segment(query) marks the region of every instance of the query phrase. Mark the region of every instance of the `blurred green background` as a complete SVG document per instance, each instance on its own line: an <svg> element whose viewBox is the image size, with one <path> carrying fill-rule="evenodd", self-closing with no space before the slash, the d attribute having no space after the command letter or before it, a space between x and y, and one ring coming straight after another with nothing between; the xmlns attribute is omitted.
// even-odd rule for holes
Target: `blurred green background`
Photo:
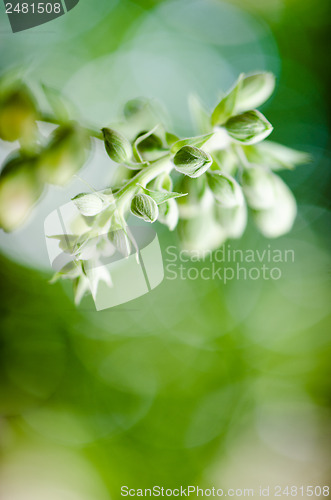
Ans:
<svg viewBox="0 0 331 500"><path fill-rule="evenodd" d="M329 142L330 76L328 72L330 45L330 3L326 0L240 0L224 2L215 0L138 1L83 0L67 15L33 30L12 34L1 3L0 45L1 71L19 66L31 83L42 81L59 89L75 103L84 122L100 127L112 121L125 101L136 96L156 97L164 103L174 130L185 135L192 132L187 103L189 93L197 93L211 107L220 91L228 88L240 72L268 69L277 75L277 92L263 110L274 126L273 140L312 153L313 163L282 175L296 195L300 212L291 234L271 242L261 237L251 225L242 240L229 242L234 249L294 249L295 262L281 264L282 278L277 281L238 281L167 280L147 295L122 306L96 313L91 299L86 298L78 310L72 303L70 287L47 284L51 274L47 269L43 225L44 216L65 201L77 187L50 190L36 216L25 229L12 235L1 234L1 338L0 439L1 453L0 496L2 500L100 500L120 497L120 487L149 488L156 484L171 488L195 483L202 487L236 488L281 485L328 484L330 476L330 283ZM110 174L93 161L84 176L97 188L105 186ZM176 237L158 226L162 248L177 244Z"/></svg>

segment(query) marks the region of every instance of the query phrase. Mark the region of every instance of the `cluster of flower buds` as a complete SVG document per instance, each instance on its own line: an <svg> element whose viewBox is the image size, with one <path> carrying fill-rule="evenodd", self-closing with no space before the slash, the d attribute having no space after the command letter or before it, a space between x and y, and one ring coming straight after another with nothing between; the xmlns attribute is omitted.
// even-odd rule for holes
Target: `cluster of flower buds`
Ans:
<svg viewBox="0 0 331 500"><path fill-rule="evenodd" d="M75 244L80 248L97 241L99 252L103 251L97 238L101 235L127 257L133 245L126 231L126 220L130 212L138 218L149 223L160 222L172 230L176 229L183 249L201 251L217 249L227 238L240 238L246 227L249 213L261 233L267 237L277 237L291 230L296 214L296 202L290 190L276 172L309 161L309 155L266 140L274 128L261 112L256 109L270 97L275 87L275 78L270 72L263 72L250 75L241 75L231 89L224 96L212 112L208 113L196 98L192 98L190 104L200 135L183 139L168 131L161 113L150 101L142 99L131 100L125 106L122 120L115 125L89 134L103 141L107 155L118 167L111 186L101 193L83 193L72 199L87 225ZM0 222L3 229L10 230L21 224L42 191L44 183L65 184L85 162L88 132L66 119L59 125L45 144L38 140L38 134L34 132L34 147L24 148L29 128L36 130L35 121L38 116L32 100L22 88L0 96L0 137L5 140L20 140L21 148L14 157L8 160L0 175ZM60 273L58 277L75 279L78 298L86 286L86 271L89 267L85 252L75 252L74 278L71 269ZM100 276L96 276L94 282L98 283Z"/></svg>
<svg viewBox="0 0 331 500"><path fill-rule="evenodd" d="M0 173L0 227L6 231L13 231L22 225L27 219L36 203L41 196L47 183L63 186L71 180L73 175L83 166L87 158L87 153L89 141L88 133L75 123L68 120L62 120L53 119L58 125L51 135L47 138L43 137L37 122L43 118L28 87L20 81L8 77L0 80L0 140L8 142L17 143L17 147L5 160Z"/></svg>
<svg viewBox="0 0 331 500"><path fill-rule="evenodd" d="M102 129L106 152L112 160L120 165L121 177L115 182L114 191L124 213L123 199L129 201L128 206L134 215L149 222L160 221L172 230L177 227L182 246L187 249L204 250L217 248L226 238L241 238L247 224L247 218L250 213L260 231L267 237L278 237L291 229L296 213L296 205L293 195L281 178L274 172L283 169L292 169L295 165L309 161L308 155L266 140L274 128L262 113L256 109L270 97L275 87L275 78L270 72L248 75L241 75L228 93L224 96L211 113L207 113L197 100L192 101L192 109L202 135L181 139L168 131L156 113L152 111L150 102L143 100L132 100L124 108L124 120L113 129L107 128Z"/></svg>

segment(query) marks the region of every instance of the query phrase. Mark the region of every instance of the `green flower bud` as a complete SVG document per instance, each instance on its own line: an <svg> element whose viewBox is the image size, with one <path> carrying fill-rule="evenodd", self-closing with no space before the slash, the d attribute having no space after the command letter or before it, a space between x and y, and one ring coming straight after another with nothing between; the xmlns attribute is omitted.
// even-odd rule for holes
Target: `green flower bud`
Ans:
<svg viewBox="0 0 331 500"><path fill-rule="evenodd" d="M130 142L122 135L113 130L107 128L103 128L102 131L104 138L105 148L109 157L116 163L124 163L130 160L132 155L132 150Z"/></svg>
<svg viewBox="0 0 331 500"><path fill-rule="evenodd" d="M217 248L226 240L227 234L218 222L214 219L212 211L207 211L193 218L180 220L178 224L178 232L182 248L185 250L199 252L211 251Z"/></svg>
<svg viewBox="0 0 331 500"><path fill-rule="evenodd" d="M145 108L149 106L149 99L137 98L135 99L129 100L125 105L123 110L125 118L129 119L138 114L144 111Z"/></svg>
<svg viewBox="0 0 331 500"><path fill-rule="evenodd" d="M131 253L132 247L130 240L125 230L123 229L117 229L119 230L110 231L108 234L109 241L113 244L117 251L122 254L125 258L129 257Z"/></svg>
<svg viewBox="0 0 331 500"><path fill-rule="evenodd" d="M178 151L174 157L174 161L175 169L179 172L192 178L200 177L212 164L212 159L209 154L198 148L193 146L184 146Z"/></svg>
<svg viewBox="0 0 331 500"><path fill-rule="evenodd" d="M41 195L43 190L43 186L37 174L36 161L36 157L28 157L18 156L8 161L0 174L0 227L8 232L15 230L23 224L30 214L33 207Z"/></svg>
<svg viewBox="0 0 331 500"><path fill-rule="evenodd" d="M236 112L240 112L256 108L263 104L272 94L275 88L275 76L270 72L263 72L250 75L244 76L236 100L235 108Z"/></svg>
<svg viewBox="0 0 331 500"><path fill-rule="evenodd" d="M136 216L143 219L148 222L154 222L158 217L159 212L157 204L149 195L143 194L136 194L132 200L131 205L131 212Z"/></svg>
<svg viewBox="0 0 331 500"><path fill-rule="evenodd" d="M174 199L170 199L159 206L159 212L158 221L168 226L169 230L173 231L177 225L179 218L179 212L177 203Z"/></svg>
<svg viewBox="0 0 331 500"><path fill-rule="evenodd" d="M257 110L252 110L231 118L226 122L225 127L230 137L236 141L248 145L257 143L269 136L273 129L273 128L269 121Z"/></svg>
<svg viewBox="0 0 331 500"><path fill-rule="evenodd" d="M261 233L268 238L273 238L281 236L290 231L292 227L296 217L297 210L295 198L290 190L280 177L273 175L274 195L274 203L269 209L254 211L253 216L256 224Z"/></svg>
<svg viewBox="0 0 331 500"><path fill-rule="evenodd" d="M208 184L216 200L220 205L228 208L235 207L243 203L243 196L241 188L237 182L231 177L215 171L207 175Z"/></svg>
<svg viewBox="0 0 331 500"><path fill-rule="evenodd" d="M19 139L28 140L34 133L36 127L35 122L37 115L34 102L28 90L22 86L22 87L8 91L0 99L0 139L12 142Z"/></svg>
<svg viewBox="0 0 331 500"><path fill-rule="evenodd" d="M247 208L245 203L241 204L241 205L231 208L224 207L218 204L215 205L215 217L216 219L224 230L229 238L240 238L243 234L247 224Z"/></svg>
<svg viewBox="0 0 331 500"><path fill-rule="evenodd" d="M72 123L59 126L53 133L48 144L40 156L39 167L39 171L42 179L48 183L62 186L68 183L72 177L84 164L87 158L87 148L89 143L86 133L78 126Z"/></svg>
<svg viewBox="0 0 331 500"><path fill-rule="evenodd" d="M265 209L273 206L275 199L274 181L275 175L262 167L255 166L244 170L242 177L242 186L248 205L252 208L257 210L261 209Z"/></svg>
<svg viewBox="0 0 331 500"><path fill-rule="evenodd" d="M81 193L72 199L79 211L83 216L94 216L100 213L105 207L105 202L101 198L101 197L96 194L92 193L91 194L87 193Z"/></svg>
<svg viewBox="0 0 331 500"><path fill-rule="evenodd" d="M244 149L245 155L250 163L254 163L267 166L274 171L284 169L292 169L297 165L308 163L311 161L310 155L304 152L293 149L274 142L266 140L259 144L251 146L245 146Z"/></svg>
<svg viewBox="0 0 331 500"><path fill-rule="evenodd" d="M192 179L187 176L183 176L180 181L177 187L184 192L188 193L188 195L177 199L177 203L179 208L180 218L190 218L198 215L213 204L214 200L210 190L207 189L207 185L206 176L201 176L195 179Z"/></svg>

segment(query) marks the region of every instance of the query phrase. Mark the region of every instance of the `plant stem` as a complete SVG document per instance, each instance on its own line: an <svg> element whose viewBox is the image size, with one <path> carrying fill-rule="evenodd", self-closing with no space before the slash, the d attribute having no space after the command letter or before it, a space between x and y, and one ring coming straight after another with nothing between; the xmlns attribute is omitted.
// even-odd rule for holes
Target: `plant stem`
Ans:
<svg viewBox="0 0 331 500"><path fill-rule="evenodd" d="M144 168L140 171L122 188L116 194L116 204L118 209L125 207L125 205L129 200L137 189L137 184L140 184L144 186L149 182L156 178L159 175L163 173L169 173L173 169L173 165L169 161L171 155L170 153L165 155L161 158L152 162L149 166Z"/></svg>

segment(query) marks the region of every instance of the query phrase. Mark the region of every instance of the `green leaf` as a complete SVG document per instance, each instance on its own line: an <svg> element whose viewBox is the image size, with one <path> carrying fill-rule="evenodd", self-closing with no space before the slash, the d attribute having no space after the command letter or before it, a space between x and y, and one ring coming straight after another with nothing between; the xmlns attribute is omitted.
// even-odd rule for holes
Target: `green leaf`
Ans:
<svg viewBox="0 0 331 500"><path fill-rule="evenodd" d="M275 76L270 72L255 73L257 74L248 75L243 78L240 90L237 96L235 108L236 113L256 108L263 104L272 94L275 88Z"/></svg>
<svg viewBox="0 0 331 500"><path fill-rule="evenodd" d="M145 188L139 184L138 184L143 190L145 194L149 195L155 202L159 205L171 199L182 197L187 195L187 193L181 193L165 191L155 191Z"/></svg>
<svg viewBox="0 0 331 500"><path fill-rule="evenodd" d="M158 217L159 212L157 204L154 199L150 196L146 194L142 193L143 194L138 194L133 197L131 204L131 210L132 214L148 222L154 222Z"/></svg>
<svg viewBox="0 0 331 500"><path fill-rule="evenodd" d="M122 135L115 131L111 129L107 128L103 128L102 131L104 139L105 147L108 155L114 162L119 163L125 163L129 161L132 154L132 150L130 142Z"/></svg>
<svg viewBox="0 0 331 500"><path fill-rule="evenodd" d="M174 161L175 169L179 172L190 177L194 178L198 177L204 173L212 164L212 160L211 156L202 150L196 147L192 146L184 146L175 154Z"/></svg>
<svg viewBox="0 0 331 500"><path fill-rule="evenodd" d="M222 100L221 100L212 113L211 122L213 126L220 125L224 124L234 113L236 108L237 98L242 86L243 74L241 74L236 82L234 86Z"/></svg>
<svg viewBox="0 0 331 500"><path fill-rule="evenodd" d="M272 132L273 128L269 121L265 118L263 114L256 110L251 110L231 118L226 122L225 127L231 138L241 143L249 145L250 144L254 144L263 140Z"/></svg>
<svg viewBox="0 0 331 500"><path fill-rule="evenodd" d="M176 142L180 139L179 138L177 135L167 132L165 132L165 138L168 145L171 146Z"/></svg>
<svg viewBox="0 0 331 500"><path fill-rule="evenodd" d="M182 147L187 146L194 146L198 148L202 147L207 141L213 137L214 133L209 133L211 134L207 134L200 136L189 138L183 139L178 141L172 145L171 150L172 153L177 153Z"/></svg>

